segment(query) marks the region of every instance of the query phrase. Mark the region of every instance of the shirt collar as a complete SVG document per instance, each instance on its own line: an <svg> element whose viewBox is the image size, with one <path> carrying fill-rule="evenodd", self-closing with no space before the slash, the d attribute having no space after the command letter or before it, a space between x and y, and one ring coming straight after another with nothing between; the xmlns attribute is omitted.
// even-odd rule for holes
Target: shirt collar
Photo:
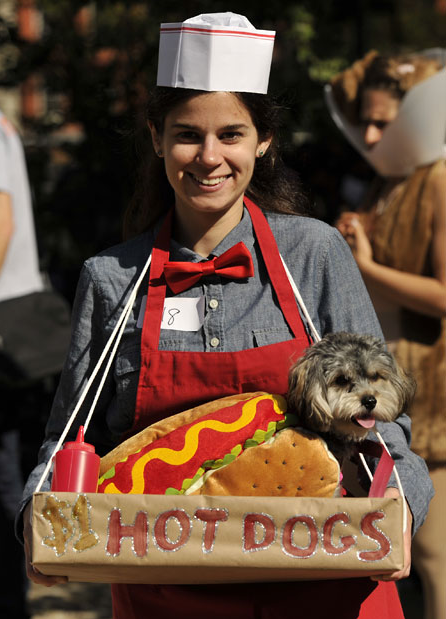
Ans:
<svg viewBox="0 0 446 619"><path fill-rule="evenodd" d="M241 220L211 252L210 257L219 256L236 244L242 241L250 252L255 240L251 219L245 206L243 211L243 215ZM171 238L170 247L170 260L175 261L186 260L192 262L198 262L203 261L203 257L189 249L180 245L177 241Z"/></svg>

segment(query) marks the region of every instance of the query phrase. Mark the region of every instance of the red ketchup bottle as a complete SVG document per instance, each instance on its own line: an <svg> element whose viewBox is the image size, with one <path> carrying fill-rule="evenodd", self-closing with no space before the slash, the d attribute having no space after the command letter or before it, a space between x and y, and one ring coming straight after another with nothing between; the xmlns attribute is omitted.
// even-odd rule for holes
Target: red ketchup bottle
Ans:
<svg viewBox="0 0 446 619"><path fill-rule="evenodd" d="M89 492L93 493L97 492L100 461L100 457L96 454L94 446L84 442L84 426L80 426L75 442L68 442L55 454L51 490L59 492Z"/></svg>

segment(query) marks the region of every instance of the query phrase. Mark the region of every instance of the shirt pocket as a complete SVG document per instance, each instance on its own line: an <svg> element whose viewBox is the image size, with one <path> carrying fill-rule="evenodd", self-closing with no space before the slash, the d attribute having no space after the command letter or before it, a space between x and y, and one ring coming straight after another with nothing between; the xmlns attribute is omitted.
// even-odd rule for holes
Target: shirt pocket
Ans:
<svg viewBox="0 0 446 619"><path fill-rule="evenodd" d="M194 340L193 342L194 337L188 337L190 334L185 331L183 336L179 338L177 334L173 337L169 337L162 333L159 340L158 349L160 351L178 351L182 352L187 351L196 351L203 352L202 343L198 349L197 344ZM191 334L195 336L195 333Z"/></svg>
<svg viewBox="0 0 446 619"><path fill-rule="evenodd" d="M255 347L260 347L279 343L293 339L293 336L290 330L286 327L278 327L274 328L254 329L253 332L253 339Z"/></svg>

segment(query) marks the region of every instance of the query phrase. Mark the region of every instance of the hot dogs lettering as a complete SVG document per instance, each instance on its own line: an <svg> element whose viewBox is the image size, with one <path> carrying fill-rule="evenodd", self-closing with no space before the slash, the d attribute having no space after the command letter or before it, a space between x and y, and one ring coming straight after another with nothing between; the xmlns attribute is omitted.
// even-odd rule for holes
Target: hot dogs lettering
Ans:
<svg viewBox="0 0 446 619"><path fill-rule="evenodd" d="M292 560L308 560L321 553L327 558L333 558L333 568L336 568L338 555L354 554L358 562L371 564L381 562L392 553L392 543L379 526L386 521L386 509L375 509L353 517L346 511L331 513L318 520L304 513L290 514L283 517L252 511L241 516L232 514L230 509L222 504L215 507L201 506L188 509L176 507L152 514L144 510L137 510L130 518L124 519L119 508L112 508L101 515L108 523L107 527L101 526L102 536L92 529L90 523L92 506L84 495L78 495L72 504L53 495L49 495L41 511L49 534L41 541L58 556L85 553L96 548L104 548L106 556L117 558L130 547L133 554L140 558L149 557L156 553L172 553L187 549L192 544L195 551L207 555L218 552L229 542L235 553L239 552L240 556L259 552L268 553L275 547L280 549L281 554ZM326 570L331 566L325 561Z"/></svg>

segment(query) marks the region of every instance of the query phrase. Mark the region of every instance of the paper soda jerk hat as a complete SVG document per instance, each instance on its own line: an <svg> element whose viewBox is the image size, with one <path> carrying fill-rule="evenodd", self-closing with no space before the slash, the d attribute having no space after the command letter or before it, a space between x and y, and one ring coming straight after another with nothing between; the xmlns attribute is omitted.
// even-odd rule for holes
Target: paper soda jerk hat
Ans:
<svg viewBox="0 0 446 619"><path fill-rule="evenodd" d="M228 12L218 13L202 14L180 23L161 23L157 85L211 91L229 91L238 92L267 93L270 69L275 35L274 31L256 29L244 16Z"/></svg>

